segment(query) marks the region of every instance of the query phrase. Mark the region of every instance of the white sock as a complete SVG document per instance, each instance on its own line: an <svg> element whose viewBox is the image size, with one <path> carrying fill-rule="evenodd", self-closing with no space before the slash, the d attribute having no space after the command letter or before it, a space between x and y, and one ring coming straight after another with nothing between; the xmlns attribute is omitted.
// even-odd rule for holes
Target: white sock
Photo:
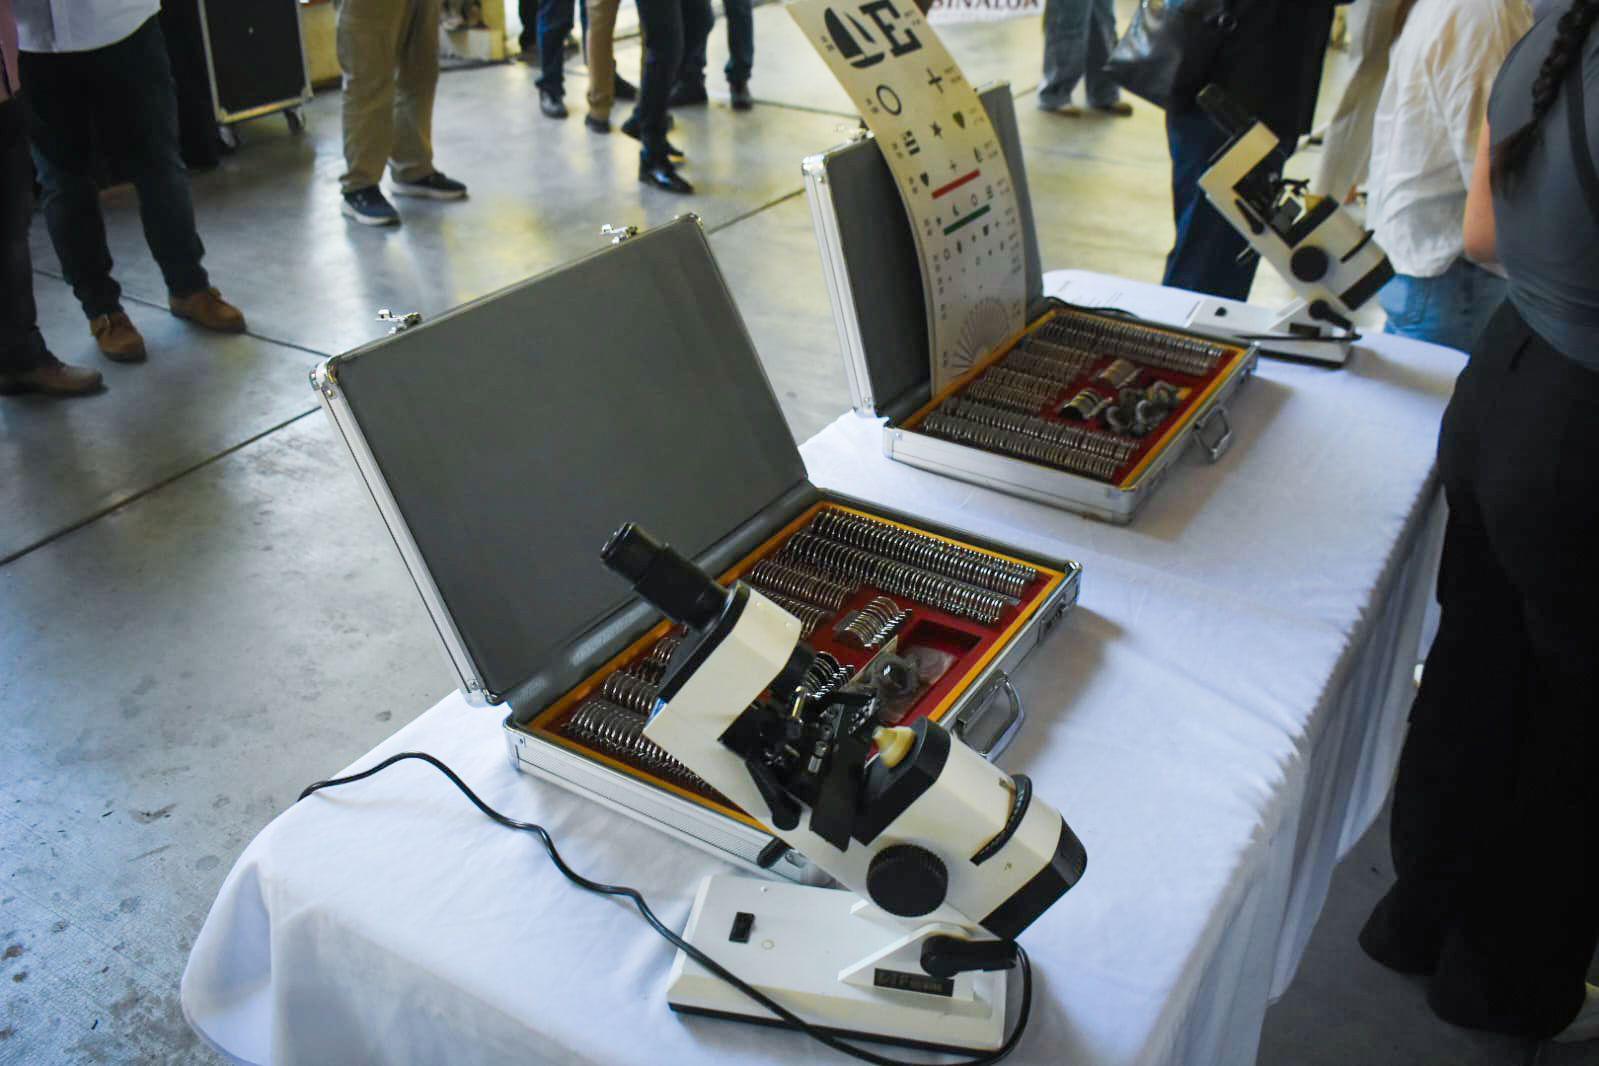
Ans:
<svg viewBox="0 0 1599 1066"><path fill-rule="evenodd" d="M1552 1038L1555 1042L1566 1043L1574 1043L1599 1039L1599 986L1589 983L1585 985L1586 996L1585 1001L1574 1019L1566 1028Z"/></svg>

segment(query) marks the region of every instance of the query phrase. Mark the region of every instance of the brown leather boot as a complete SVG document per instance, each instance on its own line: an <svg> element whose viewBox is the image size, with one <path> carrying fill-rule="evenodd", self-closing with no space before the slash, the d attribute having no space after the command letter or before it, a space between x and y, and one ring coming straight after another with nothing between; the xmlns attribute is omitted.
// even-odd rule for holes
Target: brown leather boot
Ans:
<svg viewBox="0 0 1599 1066"><path fill-rule="evenodd" d="M120 310L111 314L97 317L90 321L90 329L103 355L116 362L135 362L144 360L147 354L144 339L125 313Z"/></svg>
<svg viewBox="0 0 1599 1066"><path fill-rule="evenodd" d="M0 372L0 395L15 395L32 392L55 396L79 396L98 391L102 384L102 375L97 370L64 364L52 357L47 357L48 361L43 365L24 371Z"/></svg>
<svg viewBox="0 0 1599 1066"><path fill-rule="evenodd" d="M243 333L247 327L243 313L223 299L217 289L213 287L183 296L170 296L169 305L173 314L215 331L229 333Z"/></svg>

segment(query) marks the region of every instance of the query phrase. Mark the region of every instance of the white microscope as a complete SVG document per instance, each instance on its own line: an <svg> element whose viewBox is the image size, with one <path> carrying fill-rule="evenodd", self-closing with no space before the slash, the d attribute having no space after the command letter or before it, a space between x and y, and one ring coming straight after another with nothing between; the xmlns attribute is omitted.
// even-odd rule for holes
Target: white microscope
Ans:
<svg viewBox="0 0 1599 1066"><path fill-rule="evenodd" d="M645 734L791 847L809 857L848 891L715 874L701 884L684 938L734 974L819 1028L843 1035L946 1051L994 1051L1005 1042L1007 971L1018 963L1015 938L1082 877L1086 850L1058 811L1036 796L1027 777L1006 775L930 720L891 729L878 725L876 693L853 685L813 702L800 684L815 654L800 641L795 618L743 583L726 590L692 562L630 523L612 536L601 558L648 602L690 630L670 665ZM782 1022L680 950L672 968L667 1001L677 1011L774 1024Z"/></svg>
<svg viewBox="0 0 1599 1066"><path fill-rule="evenodd" d="M1270 129L1239 108L1221 89L1211 84L1198 95L1198 102L1230 139L1199 183L1211 203L1301 297L1285 307L1273 311L1237 301L1206 296L1191 312L1187 324L1193 328L1229 334L1258 343L1263 354L1335 366L1343 365L1357 336L1351 317L1394 276L1393 268L1371 234L1333 199L1303 196L1304 183L1282 179L1280 141Z"/></svg>

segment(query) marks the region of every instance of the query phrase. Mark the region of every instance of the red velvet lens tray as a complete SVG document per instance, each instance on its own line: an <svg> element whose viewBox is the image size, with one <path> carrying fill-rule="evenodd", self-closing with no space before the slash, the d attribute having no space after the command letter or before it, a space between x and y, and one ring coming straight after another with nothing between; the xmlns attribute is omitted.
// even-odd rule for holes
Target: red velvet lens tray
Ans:
<svg viewBox="0 0 1599 1066"><path fill-rule="evenodd" d="M1201 405L1226 379L1238 362L1247 356L1247 348L1205 338L1223 353L1205 374L1141 365L1140 387L1159 381L1168 383L1180 390L1180 401L1153 431L1142 437L1125 434L1113 434L1097 421L1089 424L1134 446L1129 456L1115 468L1114 478L1102 479L1125 489L1192 418ZM948 400L959 396L1019 347L1062 315L1093 321L1121 322L1113 316L1075 310L1049 312L948 386L930 402L905 421L904 428L915 430ZM1028 414L1056 425L1085 425L1065 418L1059 412L1061 407L1094 381L1095 377L1118 358L1113 354L1096 355L1089 367ZM1187 335L1144 323L1139 324L1150 336L1189 339Z"/></svg>
<svg viewBox="0 0 1599 1066"><path fill-rule="evenodd" d="M779 554L793 535L807 529L824 508L856 515L928 536L996 559L1023 563L1037 572L1018 597L1010 597L994 622L986 624L866 583L854 592L840 610L831 613L805 641L817 652L826 652L855 671L869 662L883 649L864 650L834 635L837 621L879 596L887 596L911 615L896 631L900 651L919 646L947 653L955 659L937 680L920 692L898 723L904 726L927 716L939 721L953 710L988 664L1033 615L1046 598L1067 576L1062 572L960 542L856 508L824 501L809 508L770 540L719 578L726 585L744 576L762 562ZM572 748L619 770L756 824L717 795L664 778L628 761L577 742L562 732L583 702L597 695L606 678L646 658L658 640L674 631L672 624L664 620L534 719L531 730L554 742Z"/></svg>

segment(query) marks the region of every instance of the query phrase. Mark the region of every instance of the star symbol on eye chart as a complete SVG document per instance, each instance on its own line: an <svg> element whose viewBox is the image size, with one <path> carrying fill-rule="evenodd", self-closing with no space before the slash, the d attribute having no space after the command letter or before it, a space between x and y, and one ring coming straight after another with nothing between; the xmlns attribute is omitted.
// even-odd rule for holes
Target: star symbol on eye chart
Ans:
<svg viewBox="0 0 1599 1066"><path fill-rule="evenodd" d="M942 128L936 121L931 124L931 131L934 137L941 138L942 134Z"/></svg>

